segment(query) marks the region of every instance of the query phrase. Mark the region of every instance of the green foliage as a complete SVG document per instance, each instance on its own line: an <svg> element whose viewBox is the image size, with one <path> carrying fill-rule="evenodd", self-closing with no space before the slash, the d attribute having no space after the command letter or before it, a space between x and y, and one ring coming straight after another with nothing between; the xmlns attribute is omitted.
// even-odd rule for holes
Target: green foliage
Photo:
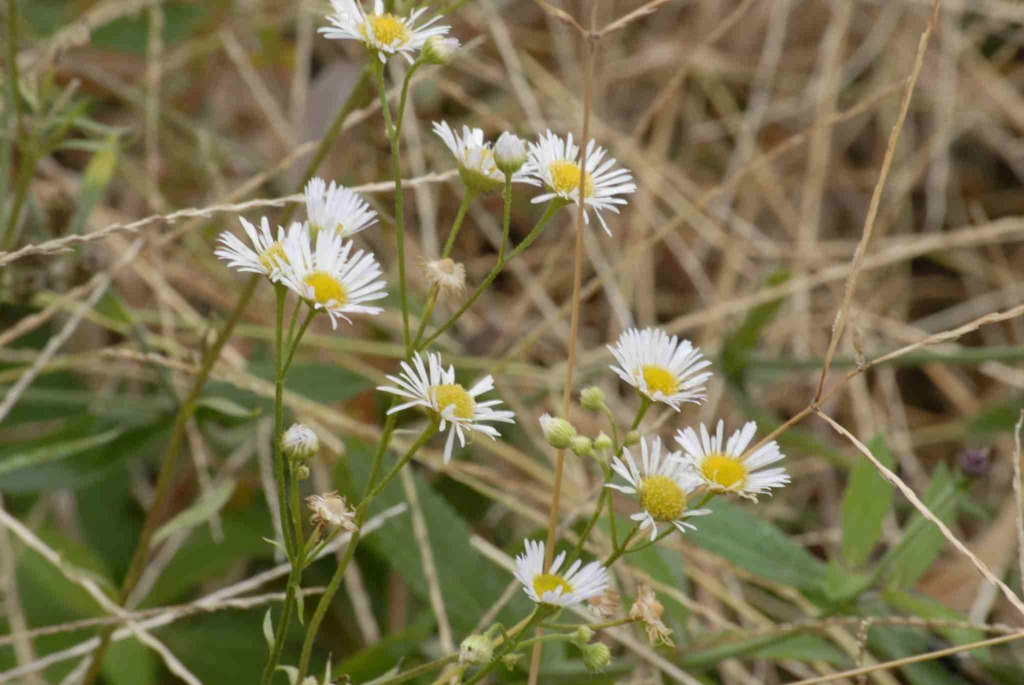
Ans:
<svg viewBox="0 0 1024 685"><path fill-rule="evenodd" d="M686 532L687 540L722 557L742 569L767 580L806 591L818 591L825 576L826 566L764 517L751 512L741 504L717 498L709 505L714 514L700 518L698 530Z"/></svg>
<svg viewBox="0 0 1024 685"><path fill-rule="evenodd" d="M887 482L869 460L863 458L858 460L851 473L842 501L840 511L842 530L841 559L848 568L856 568L866 563L881 537L883 521L892 504L893 486ZM872 454L886 467L892 468L894 464L893 457L881 436L876 436L866 445Z"/></svg>

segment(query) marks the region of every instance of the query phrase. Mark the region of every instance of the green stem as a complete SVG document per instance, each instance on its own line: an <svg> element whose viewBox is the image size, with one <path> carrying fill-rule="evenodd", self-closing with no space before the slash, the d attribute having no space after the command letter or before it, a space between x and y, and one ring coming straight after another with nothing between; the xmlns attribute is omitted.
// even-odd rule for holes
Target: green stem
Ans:
<svg viewBox="0 0 1024 685"><path fill-rule="evenodd" d="M504 656L518 648L520 643L519 637L526 634L553 612L545 605L537 605L533 613L523 627L505 643L501 647L491 660L467 681L463 685L475 685L488 675Z"/></svg>
<svg viewBox="0 0 1024 685"><path fill-rule="evenodd" d="M301 539L293 536L289 527L290 514L286 491L284 460L282 445L283 423L283 397L284 381L282 373L283 363L283 324L287 290L282 284L274 284L277 301L275 339L275 397L273 449L274 469L279 511L289 559L294 566L298 556Z"/></svg>
<svg viewBox="0 0 1024 685"><path fill-rule="evenodd" d="M17 0L7 0L7 43L8 51L7 55L8 83L12 108L15 116L14 129L14 141L18 141L22 114L22 105L18 90L18 65L17 61L18 45L17 37L18 25Z"/></svg>
<svg viewBox="0 0 1024 685"><path fill-rule="evenodd" d="M497 261L500 265L503 261L509 237L512 199L512 174L506 173L503 198L503 217L502 238Z"/></svg>
<svg viewBox="0 0 1024 685"><path fill-rule="evenodd" d="M454 662L458 659L458 654L454 654L440 658L386 679L375 681L375 685L398 685L445 666Z"/></svg>
<svg viewBox="0 0 1024 685"><path fill-rule="evenodd" d="M637 429L652 403L650 399L645 396L641 395L641 405L638 410L638 412L631 426L630 431L634 431Z"/></svg>
<svg viewBox="0 0 1024 685"><path fill-rule="evenodd" d="M381 482L378 487L372 487L376 473L379 472L381 459L393 430L395 415L390 415L379 443L364 497L357 508L355 522L357 528L346 547L345 553L324 593L321 597L309 625L303 644L298 668L299 672L296 682L301 684L308 670L313 644L327 610L342 581L345 571L353 556L361 534L361 527L366 518L370 503L387 485L418 450L437 431L437 424L433 423L428 426L420 437L401 459L398 465Z"/></svg>
<svg viewBox="0 0 1024 685"><path fill-rule="evenodd" d="M548 205L542 217L523 241L502 261L498 262L485 279L461 306L458 310L454 313L417 348L421 350L427 347L454 324L473 304L491 284L507 264L512 261L532 244L540 235L547 223L558 209L563 206L564 202L557 200L552 200Z"/></svg>
<svg viewBox="0 0 1024 685"><path fill-rule="evenodd" d="M450 231L443 251L441 255L441 259L449 257L454 245L456 237L460 230L469 207L475 196L476 195L467 189ZM501 260L499 255L499 263Z"/></svg>
<svg viewBox="0 0 1024 685"><path fill-rule="evenodd" d="M567 559L564 566L567 567L578 558L591 532L604 510L605 499L611 497L607 487L602 487L598 502L591 517L579 537L577 543ZM607 476L605 481L607 484Z"/></svg>
<svg viewBox="0 0 1024 685"><path fill-rule="evenodd" d="M622 553L629 554L638 552L655 544L669 535L676 529L673 525L668 525L666 529L657 534L654 540L649 540L636 546L631 549L624 549Z"/></svg>
<svg viewBox="0 0 1024 685"><path fill-rule="evenodd" d="M297 476L295 468L291 468L289 474L291 506L290 505L292 523L294 530L294 539L296 542L296 559L292 562L300 568L304 567L304 560L305 546L302 540L304 539L301 518L301 511L299 491L299 480Z"/></svg>
<svg viewBox="0 0 1024 685"><path fill-rule="evenodd" d="M381 482L374 487L364 499L360 506L365 506L379 495L399 473L404 466L408 463L424 444L438 432L438 423L432 419L419 437L396 464L381 481Z"/></svg>
<svg viewBox="0 0 1024 685"><path fill-rule="evenodd" d="M294 358L300 342L317 313L315 308L309 306L309 311L295 338L292 343L282 371L282 377L286 376ZM295 317L293 316L293 322Z"/></svg>
<svg viewBox="0 0 1024 685"><path fill-rule="evenodd" d="M292 607L295 601L295 595L298 583L295 577L298 568L294 565L290 572L282 611L274 636L274 644L261 678L261 685L269 685L280 660L287 631L291 616Z"/></svg>
<svg viewBox="0 0 1024 685"><path fill-rule="evenodd" d="M171 485L177 462L177 457L184 441L186 427L195 410L201 393L214 365L236 325L262 277L258 275L252 275L244 288L234 309L204 358L187 396L179 407L162 459L154 496L135 550L118 597L118 604L122 607L137 584L147 560L152 537L162 521L164 510L171 491ZM116 626L112 625L102 631L99 644L93 655L89 668L83 680L84 685L90 685L95 681L110 643L111 636Z"/></svg>
<svg viewBox="0 0 1024 685"><path fill-rule="evenodd" d="M449 257L454 245L455 239L461 228L474 194L467 190L451 228L443 251L441 255L442 259ZM412 344L412 349L417 349L434 310L439 293L439 287L435 284L431 289L425 309Z"/></svg>
<svg viewBox="0 0 1024 685"><path fill-rule="evenodd" d="M621 546L618 546L604 563L604 567L608 568L626 552L629 544L639 531L640 527L639 524L636 524L623 542Z"/></svg>
<svg viewBox="0 0 1024 685"><path fill-rule="evenodd" d="M392 174L394 182L394 200L395 208L394 217L396 233L396 248L399 273L399 283L403 328L403 341L407 355L411 353L411 342L409 324L404 239L404 204L400 163L400 130L393 124L388 104L383 70L384 65L378 62L375 67L378 88L381 106L391 147L392 167ZM404 107L403 99L398 119L400 121ZM403 87L403 96L408 83L408 78Z"/></svg>
<svg viewBox="0 0 1024 685"><path fill-rule="evenodd" d="M389 414L386 418L381 437L371 466L371 470L363 494L363 499L365 499L372 489L381 468L383 456L389 445L397 419L397 414ZM392 407L397 403L393 399Z"/></svg>
<svg viewBox="0 0 1024 685"><path fill-rule="evenodd" d="M0 247L7 251L11 250L17 242L17 226L21 211L34 175L36 156L33 150L23 151L21 157L19 170L14 193L14 199L10 211ZM25 147L32 147L30 142Z"/></svg>

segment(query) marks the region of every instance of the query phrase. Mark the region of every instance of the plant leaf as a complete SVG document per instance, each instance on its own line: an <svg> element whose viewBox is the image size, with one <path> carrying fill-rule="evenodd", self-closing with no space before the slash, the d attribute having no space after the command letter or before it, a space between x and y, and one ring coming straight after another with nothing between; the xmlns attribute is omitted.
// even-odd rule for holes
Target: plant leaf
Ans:
<svg viewBox="0 0 1024 685"><path fill-rule="evenodd" d="M842 500L840 513L842 534L841 559L848 568L859 567L868 561L873 550L881 537L883 521L891 506L893 497L893 487L867 459L859 459L853 468ZM894 458L881 435L874 437L867 446L873 455L888 468L893 468Z"/></svg>

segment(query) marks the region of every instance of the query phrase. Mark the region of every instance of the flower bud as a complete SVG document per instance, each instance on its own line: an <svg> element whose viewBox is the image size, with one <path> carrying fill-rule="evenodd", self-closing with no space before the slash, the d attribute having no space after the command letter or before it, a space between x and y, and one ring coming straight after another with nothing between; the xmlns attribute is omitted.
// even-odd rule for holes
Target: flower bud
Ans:
<svg viewBox="0 0 1024 685"><path fill-rule="evenodd" d="M459 41L454 38L446 38L438 35L434 35L427 39L422 48L422 59L424 63L444 66L449 64L455 52L459 49L460 45Z"/></svg>
<svg viewBox="0 0 1024 685"><path fill-rule="evenodd" d="M474 664L483 664L489 662L493 655L493 640L485 635L473 634L464 639L460 646L459 663L463 665Z"/></svg>
<svg viewBox="0 0 1024 685"><path fill-rule="evenodd" d="M527 158L527 151L525 142L513 133L505 132L498 138L493 151L495 164L500 171L510 175L519 171L525 163Z"/></svg>
<svg viewBox="0 0 1024 685"><path fill-rule="evenodd" d="M602 431L594 440L594 447L599 450L607 450L612 448L612 441L610 437Z"/></svg>
<svg viewBox="0 0 1024 685"><path fill-rule="evenodd" d="M306 425L295 423L282 435L281 446L285 456L289 459L296 462L305 462L317 454L319 450L319 441L315 432Z"/></svg>
<svg viewBox="0 0 1024 685"><path fill-rule="evenodd" d="M502 656L502 661L505 667L510 671L514 671L517 665L518 659L519 661L520 654L516 653L510 653Z"/></svg>
<svg viewBox="0 0 1024 685"><path fill-rule="evenodd" d="M574 633L573 641L582 646L587 644L592 640L595 633L589 626L583 625L579 625Z"/></svg>
<svg viewBox="0 0 1024 685"><path fill-rule="evenodd" d="M970 477L974 478L987 476L991 467L991 463L989 455L989 450L984 448L971 448L963 452L959 458L959 465L964 474Z"/></svg>
<svg viewBox="0 0 1024 685"><path fill-rule="evenodd" d="M591 386L586 388L582 391L580 396L581 400L581 405L587 410L595 412L603 411L605 407L605 397L603 392L598 386Z"/></svg>
<svg viewBox="0 0 1024 685"><path fill-rule="evenodd" d="M294 474L296 479L300 481L308 479L310 476L310 469L308 465L304 464L299 464L294 467Z"/></svg>
<svg viewBox="0 0 1024 685"><path fill-rule="evenodd" d="M549 445L558 449L565 449L571 446L573 441L577 436L575 428L566 420L554 417L548 414L545 414L540 417L541 428L545 438Z"/></svg>
<svg viewBox="0 0 1024 685"><path fill-rule="evenodd" d="M590 438L583 436L576 436L571 442L571 449L573 453L580 457L586 457L593 454L593 443Z"/></svg>
<svg viewBox="0 0 1024 685"><path fill-rule="evenodd" d="M611 655L609 647L601 642L585 645L582 649L583 659L584 663L588 670L595 673L600 672L610 664L611 660Z"/></svg>
<svg viewBox="0 0 1024 685"><path fill-rule="evenodd" d="M633 430L626 434L624 444L627 446L633 446L637 445L640 441L641 437L638 431Z"/></svg>

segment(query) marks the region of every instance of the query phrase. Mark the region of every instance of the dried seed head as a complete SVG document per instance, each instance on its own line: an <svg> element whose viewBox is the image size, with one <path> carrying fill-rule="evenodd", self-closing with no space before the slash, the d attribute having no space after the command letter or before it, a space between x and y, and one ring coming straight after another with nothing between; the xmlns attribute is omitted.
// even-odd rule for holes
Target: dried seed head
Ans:
<svg viewBox="0 0 1024 685"><path fill-rule="evenodd" d="M307 505L312 512L311 525L321 530L331 527L339 527L354 533L358 528L354 521L355 513L347 504L345 498L340 496L335 491L321 495L314 495L307 498Z"/></svg>
<svg viewBox="0 0 1024 685"><path fill-rule="evenodd" d="M432 286L436 286L441 294L447 296L460 296L465 292L466 280L465 266L448 258L432 261L424 261L422 265L426 279Z"/></svg>
<svg viewBox="0 0 1024 685"><path fill-rule="evenodd" d="M639 588L637 597L630 611L630 617L644 623L650 642L655 645L661 644L672 645L671 635L672 631L660 620L664 610L663 605L659 602L650 586L643 585Z"/></svg>
<svg viewBox="0 0 1024 685"><path fill-rule="evenodd" d="M621 599L618 591L608 588L603 593L592 598L588 602L588 608L592 614L601 619L608 619L615 615L621 607Z"/></svg>

